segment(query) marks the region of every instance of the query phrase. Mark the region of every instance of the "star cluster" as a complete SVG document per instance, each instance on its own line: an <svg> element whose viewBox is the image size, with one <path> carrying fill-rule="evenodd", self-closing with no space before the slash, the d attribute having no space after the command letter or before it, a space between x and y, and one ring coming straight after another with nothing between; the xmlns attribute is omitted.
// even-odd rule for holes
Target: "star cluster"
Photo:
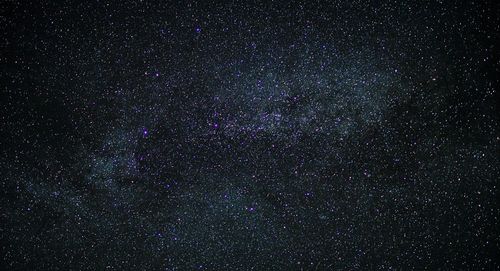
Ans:
<svg viewBox="0 0 500 271"><path fill-rule="evenodd" d="M499 63L499 4L469 1L127 1L5 1L2 5L0 131L2 135L0 160L1 192L0 244L2 270L498 270L497 256L500 249L498 205L499 144L497 92Z"/></svg>

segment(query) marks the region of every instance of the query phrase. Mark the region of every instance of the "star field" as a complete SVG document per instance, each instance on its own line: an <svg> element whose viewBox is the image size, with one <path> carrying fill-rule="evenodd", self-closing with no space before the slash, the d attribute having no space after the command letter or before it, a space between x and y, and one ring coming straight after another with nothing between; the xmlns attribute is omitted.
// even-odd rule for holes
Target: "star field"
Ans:
<svg viewBox="0 0 500 271"><path fill-rule="evenodd" d="M498 129L499 5L489 1L51 1L12 1L0 4L1 45L0 152L1 197L0 240L2 270L498 270L500 249L498 192L500 135Z"/></svg>

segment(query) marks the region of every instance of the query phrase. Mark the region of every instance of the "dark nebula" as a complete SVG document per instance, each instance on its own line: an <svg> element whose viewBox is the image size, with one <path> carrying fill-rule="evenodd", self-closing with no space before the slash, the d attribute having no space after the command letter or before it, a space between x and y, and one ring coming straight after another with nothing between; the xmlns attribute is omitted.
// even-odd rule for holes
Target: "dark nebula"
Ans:
<svg viewBox="0 0 500 271"><path fill-rule="evenodd" d="M1 54L0 139L1 212L0 225L1 270L499 270L500 234L498 193L500 140L498 103L500 10L495 1L158 1L36 1L4 0L0 5Z"/></svg>

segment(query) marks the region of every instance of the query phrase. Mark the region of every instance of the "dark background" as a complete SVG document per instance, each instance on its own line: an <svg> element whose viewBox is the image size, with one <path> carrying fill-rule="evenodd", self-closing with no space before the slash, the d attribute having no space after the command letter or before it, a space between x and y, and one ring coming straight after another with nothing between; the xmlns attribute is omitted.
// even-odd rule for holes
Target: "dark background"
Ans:
<svg viewBox="0 0 500 271"><path fill-rule="evenodd" d="M498 188L499 166L498 132L499 6L488 1L272 1L198 1L3 1L0 7L1 53L0 142L1 197L0 240L2 270L437 270L500 270Z"/></svg>

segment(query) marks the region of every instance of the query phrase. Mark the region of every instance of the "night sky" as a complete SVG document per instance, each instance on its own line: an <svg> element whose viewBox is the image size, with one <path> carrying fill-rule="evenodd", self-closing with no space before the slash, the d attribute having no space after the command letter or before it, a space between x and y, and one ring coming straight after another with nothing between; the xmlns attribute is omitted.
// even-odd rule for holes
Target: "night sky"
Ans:
<svg viewBox="0 0 500 271"><path fill-rule="evenodd" d="M1 88L0 105L0 232L1 270L500 270L500 234L498 189L500 172L498 86L500 77L499 6L491 1L197 1L8 1L0 3Z"/></svg>

